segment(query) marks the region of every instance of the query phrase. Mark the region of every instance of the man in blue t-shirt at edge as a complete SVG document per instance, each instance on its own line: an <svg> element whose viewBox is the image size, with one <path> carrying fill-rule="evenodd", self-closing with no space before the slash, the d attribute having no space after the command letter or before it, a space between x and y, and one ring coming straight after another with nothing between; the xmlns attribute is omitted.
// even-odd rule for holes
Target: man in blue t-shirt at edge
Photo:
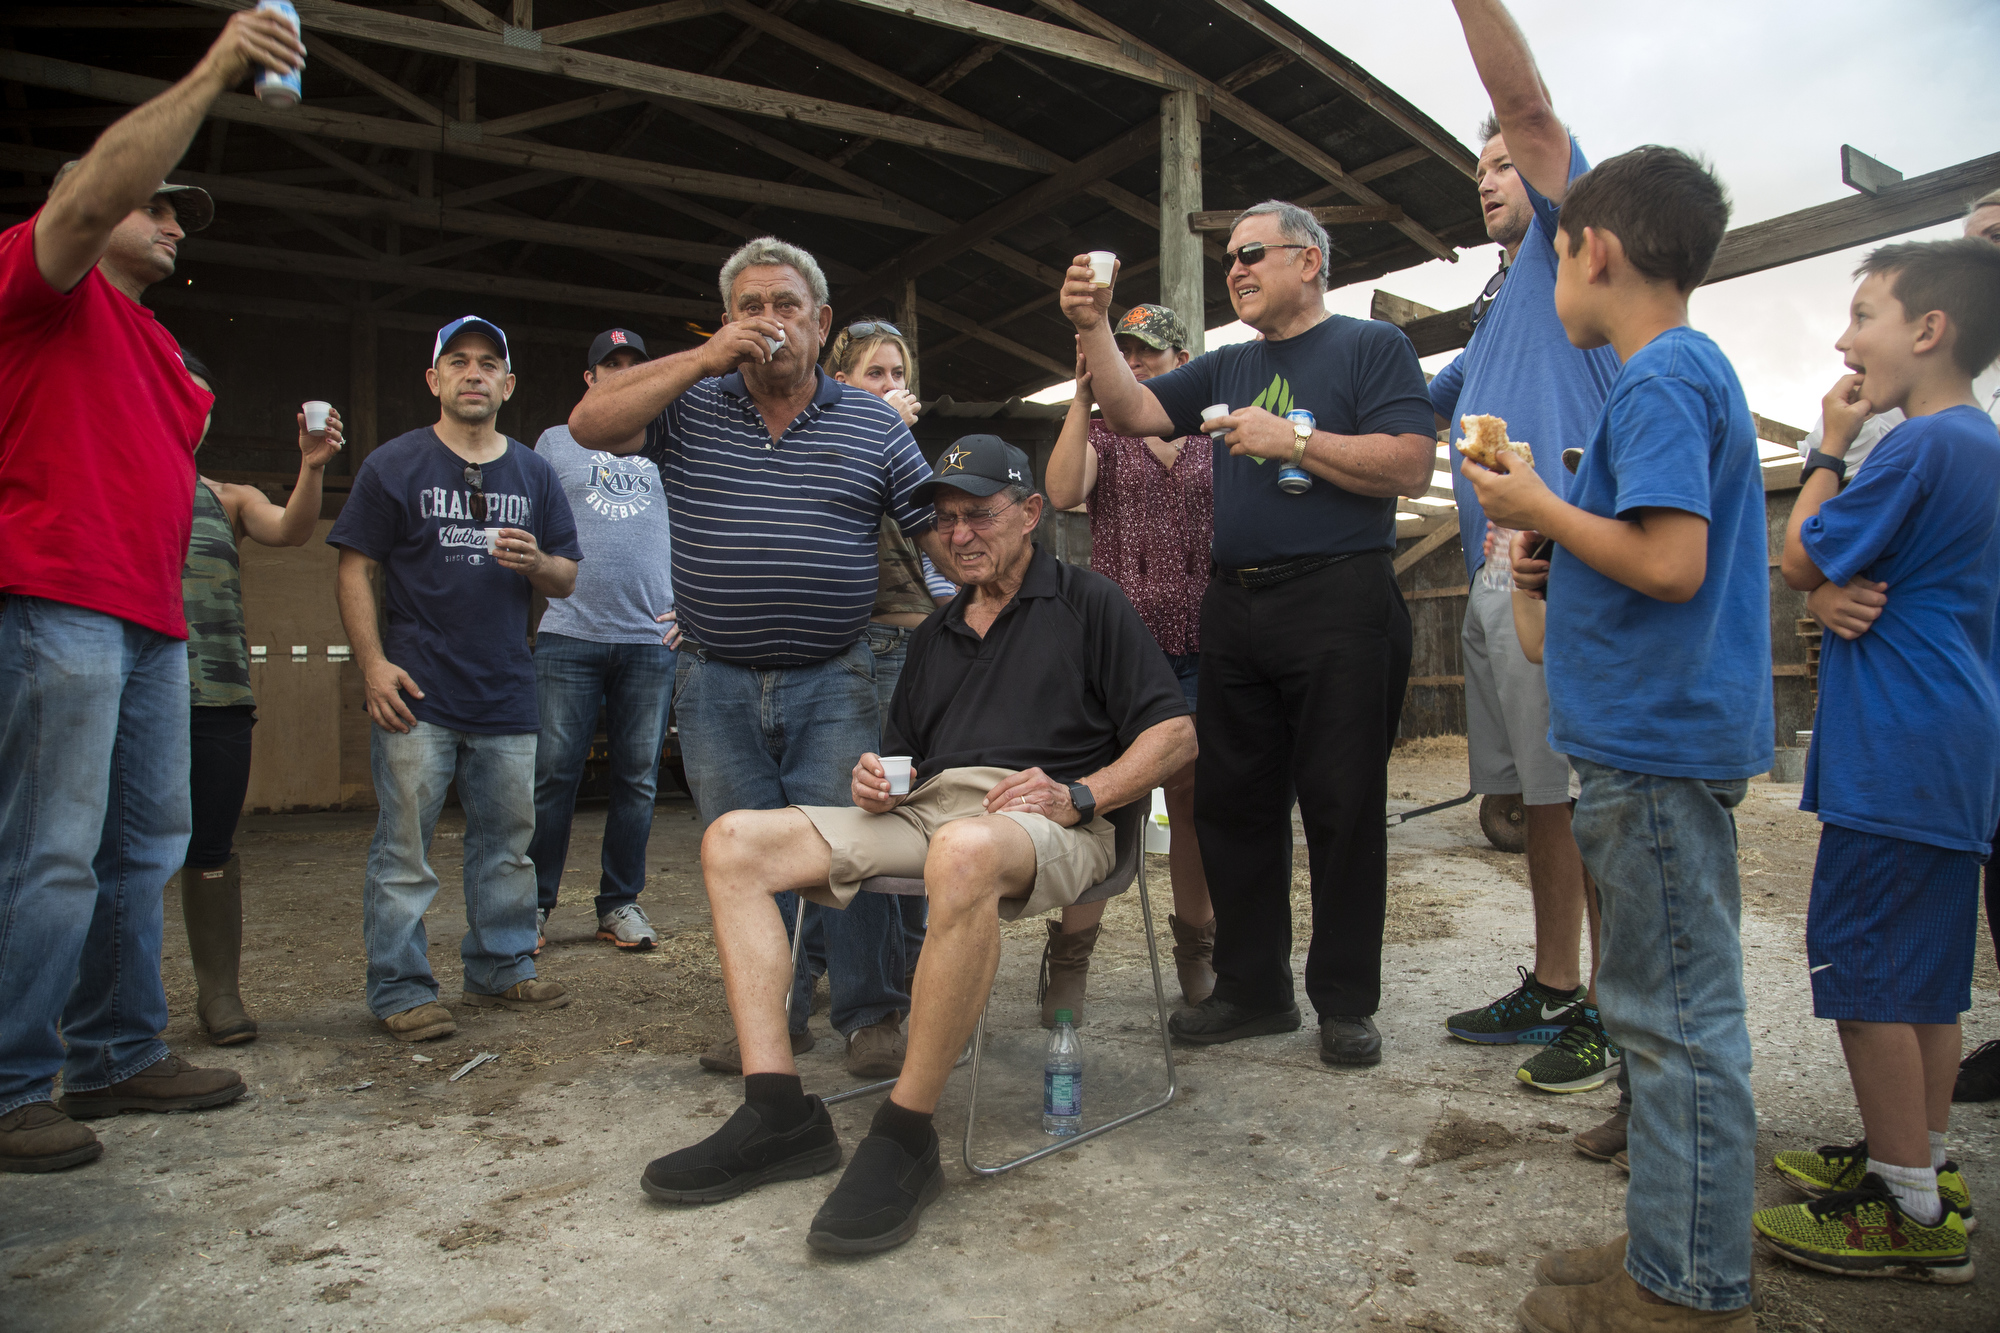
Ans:
<svg viewBox="0 0 2000 1333"><path fill-rule="evenodd" d="M1513 451L1498 455L1503 471L1463 464L1491 521L1514 529L1514 578L1528 591L1548 568L1545 658L1553 748L1569 757L1581 780L1574 835L1601 897L1603 948L1597 981L1606 1029L1626 1054L1632 1087L1626 1234L1599 1246L1545 1255L1519 1317L1530 1333L1625 1329L1752 1333L1748 1216L1754 1198L1756 1119L1750 1088L1734 809L1773 758L1766 517L1755 424L1732 366L1711 339L1687 326L1687 296L1705 277L1730 213L1724 189L1703 164L1673 149L1646 146L1607 160L1571 184L1556 231L1556 309L1573 345L1613 347L1623 365L1564 501ZM1545 536L1558 544L1551 565L1526 557Z"/></svg>
<svg viewBox="0 0 2000 1333"><path fill-rule="evenodd" d="M530 853L538 883L539 945L546 942L546 922L557 904L584 765L603 707L609 751L609 799L600 854L601 874L595 899L596 937L624 950L651 950L659 939L637 897L645 886L647 854L676 661L662 623L673 611L668 514L658 468L647 458L584 449L564 425L544 430L534 450L556 470L587 554L571 596L550 603L535 635L534 664L542 727L536 747L535 827ZM642 335L621 327L598 334L587 353L586 386L650 359Z"/></svg>
<svg viewBox="0 0 2000 1333"><path fill-rule="evenodd" d="M553 467L493 424L515 386L505 334L489 321L466 315L438 330L426 379L441 408L438 422L382 444L367 455L326 541L339 549L338 596L342 620L363 676L371 729L371 769L380 812L365 871L364 918L368 1005L396 1039L411 1042L451 1035L456 1027L430 969L423 918L439 886L427 853L448 786L454 783L466 817L462 1003L527 1011L563 1007L569 998L561 984L536 979L536 879L527 851L534 828L534 767L539 716L527 633L532 591L557 600L573 591L580 555L572 513ZM379 568L386 600L386 635L378 636L374 573Z"/></svg>
<svg viewBox="0 0 2000 1333"><path fill-rule="evenodd" d="M1141 386L1123 359L1106 316L1112 289L1093 286L1087 256L1076 256L1061 291L1107 427L1126 436L1176 438L1202 430L1214 438L1214 568L1201 607L1196 826L1215 911L1214 992L1170 1020L1176 1038L1203 1045L1300 1028L1291 968L1292 802L1296 795L1308 846L1313 917L1305 986L1320 1024L1319 1058L1333 1066L1378 1064L1381 948L1386 901L1386 765L1399 723L1412 652L1411 623L1393 572L1396 496L1424 494L1436 459L1433 411L1413 347L1392 325L1329 314L1325 306L1329 238L1308 209L1269 200L1239 214L1229 240L1228 288L1234 312L1262 338L1216 350Z"/></svg>
<svg viewBox="0 0 2000 1333"><path fill-rule="evenodd" d="M1567 495L1570 481L1561 454L1587 444L1619 365L1609 345L1581 350L1570 343L1555 312L1555 228L1568 185L1589 165L1555 111L1524 37L1499 0L1460 0L1457 8L1474 61L1495 108L1482 126L1477 180L1488 236L1501 246L1501 268L1472 307L1472 334L1464 352L1436 375L1429 387L1438 425L1459 440L1462 415L1493 415L1506 421L1510 437L1533 445L1536 469L1555 496ZM1549 702L1542 666L1528 661L1513 632L1507 533L1496 530L1492 557L1483 555L1488 522L1472 483L1455 473L1464 456L1453 450L1453 483L1469 585L1462 637L1471 791L1520 796L1525 808L1528 874L1535 927L1534 961L1518 987L1491 1003L1448 1018L1451 1035L1474 1043L1542 1045L1517 1071L1518 1080L1553 1094L1590 1092L1621 1072L1618 1051L1603 1031L1593 990L1580 965L1580 938L1588 915L1594 965L1597 941L1596 909L1571 828L1572 776L1568 762L1548 742ZM1572 1140L1584 1154L1607 1162L1623 1151L1629 1098L1610 1119Z"/></svg>

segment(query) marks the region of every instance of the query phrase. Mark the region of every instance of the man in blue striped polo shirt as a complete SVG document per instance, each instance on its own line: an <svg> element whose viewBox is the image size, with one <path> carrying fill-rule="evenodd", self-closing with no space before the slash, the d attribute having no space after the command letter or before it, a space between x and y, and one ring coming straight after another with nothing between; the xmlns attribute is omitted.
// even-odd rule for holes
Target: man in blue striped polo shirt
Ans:
<svg viewBox="0 0 2000 1333"><path fill-rule="evenodd" d="M899 413L879 397L824 376L816 363L833 327L826 280L811 254L769 236L745 244L720 270L729 322L697 349L665 356L595 383L568 423L580 445L615 453L643 452L659 466L667 498L681 652L673 696L689 782L705 822L733 810L848 804L852 757L876 747L880 722L872 654L864 638L877 590L877 531L885 513L948 570L949 551L933 537L931 508L910 498L930 472ZM894 899L866 894L853 907L824 919L833 1026L847 1038L847 1068L858 1077L894 1077L902 1066L905 958ZM705 1067L740 1073L740 1050L733 1038L703 1055ZM811 1049L804 1004L794 1004L793 1050Z"/></svg>

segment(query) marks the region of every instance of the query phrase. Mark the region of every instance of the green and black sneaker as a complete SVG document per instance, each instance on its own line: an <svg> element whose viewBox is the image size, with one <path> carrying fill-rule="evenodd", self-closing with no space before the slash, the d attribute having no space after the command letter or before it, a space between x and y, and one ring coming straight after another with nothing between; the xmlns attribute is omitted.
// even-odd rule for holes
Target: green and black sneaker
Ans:
<svg viewBox="0 0 2000 1333"><path fill-rule="evenodd" d="M1879 1176L1866 1172L1858 1189L1833 1193L1805 1204L1763 1209L1753 1213L1752 1227L1782 1258L1820 1271L1860 1277L1896 1277L1947 1284L1971 1282L1975 1272L1963 1218L1947 1201L1936 1225L1926 1226L1909 1217Z"/></svg>
<svg viewBox="0 0 2000 1333"><path fill-rule="evenodd" d="M1520 987L1482 1008L1457 1014L1447 1020L1448 1033L1461 1040L1481 1044L1549 1044L1580 1018L1588 991L1580 986L1573 993L1556 991L1541 985L1527 968L1517 968L1522 980Z"/></svg>
<svg viewBox="0 0 2000 1333"><path fill-rule="evenodd" d="M1598 1009L1587 1004L1582 1006L1580 1016L1544 1049L1525 1062L1517 1071L1517 1079L1544 1092L1565 1094L1592 1091L1617 1075L1622 1062L1622 1052L1603 1029Z"/></svg>
<svg viewBox="0 0 2000 1333"><path fill-rule="evenodd" d="M1827 1145L1811 1151L1796 1150L1777 1153L1772 1165L1788 1182L1806 1194L1819 1197L1838 1191L1857 1189L1867 1173L1868 1147L1865 1139L1851 1145ZM1948 1161L1937 1170L1940 1196L1945 1205L1959 1214L1968 1234L1975 1232L1978 1225L1968 1188L1959 1165L1953 1161Z"/></svg>

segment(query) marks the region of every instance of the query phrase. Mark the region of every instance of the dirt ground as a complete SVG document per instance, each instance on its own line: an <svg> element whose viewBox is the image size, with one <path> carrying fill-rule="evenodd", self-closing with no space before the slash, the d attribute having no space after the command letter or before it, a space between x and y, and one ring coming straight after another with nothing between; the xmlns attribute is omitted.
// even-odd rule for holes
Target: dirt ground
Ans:
<svg viewBox="0 0 2000 1333"><path fill-rule="evenodd" d="M0 1176L0 1329L618 1329L662 1326L900 1328L955 1323L1021 1328L1412 1328L1442 1333L1509 1329L1539 1253L1604 1240L1622 1228L1623 1177L1572 1152L1566 1137L1609 1114L1613 1092L1545 1097L1511 1079L1518 1053L1451 1042L1441 1018L1505 990L1530 945L1523 859L1489 847L1468 804L1392 830L1382 1067L1335 1074L1317 1063L1312 1032L1176 1053L1179 1094L1171 1109L1071 1153L992 1181L947 1162L948 1192L905 1249L856 1264L811 1256L801 1233L832 1178L781 1185L705 1210L653 1205L636 1188L645 1161L710 1131L739 1099L739 1083L699 1071L692 1055L729 1024L699 877L693 807L683 799L659 805L644 901L664 940L655 952L623 955L591 938L602 806L580 811L565 891L539 968L576 995L570 1008L536 1016L455 1007L458 1035L413 1048L390 1040L364 1009L360 896L372 815L256 816L241 831L247 919L244 992L264 1031L254 1045L215 1052L197 1034L177 901L169 899L165 971L175 1050L243 1070L252 1095L210 1114L98 1121L104 1159L59 1176ZM1802 931L1817 826L1796 809L1797 787L1757 782L1739 814L1760 1155L1860 1136L1831 1025L1811 1020ZM1163 1074L1136 893L1114 902L1095 964L1085 1042L1097 1115L1155 1096ZM1823 1278L1759 1255L1765 1333L1893 1327L1968 1333L2000 1329L1988 1291ZM980 1136L985 1157L1037 1144L1040 1043L1032 995L1040 922L1006 925ZM462 823L448 811L432 851L444 888L429 918L432 963L448 1005L458 994ZM1391 768L1392 811L1463 793L1464 741L1438 739L1400 749ZM1954 1146L1976 1196L1997 1197L1996 1105L1958 1108ZM1967 1044L2000 1034L1999 978L1982 946ZM823 1013L801 1070L815 1091L847 1085ZM965 1117L963 1074L939 1112L949 1158ZM874 1103L835 1108L850 1148ZM1165 857L1150 868L1160 932L1169 903ZM1795 1201L1769 1171L1759 1171L1759 1203ZM1296 898L1302 964L1306 907L1301 846ZM500 1057L451 1082L465 1061L489 1051Z"/></svg>

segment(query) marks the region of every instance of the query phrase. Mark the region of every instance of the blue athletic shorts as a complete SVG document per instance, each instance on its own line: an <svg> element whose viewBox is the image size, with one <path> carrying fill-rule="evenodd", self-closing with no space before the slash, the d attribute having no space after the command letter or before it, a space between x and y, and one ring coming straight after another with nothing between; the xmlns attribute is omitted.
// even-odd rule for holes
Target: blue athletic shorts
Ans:
<svg viewBox="0 0 2000 1333"><path fill-rule="evenodd" d="M1887 1023L1950 1024L1971 1007L1971 981L1976 947L1980 864L1977 854L1823 824L1808 909L1807 949L1816 1017L1827 1019Z"/></svg>

